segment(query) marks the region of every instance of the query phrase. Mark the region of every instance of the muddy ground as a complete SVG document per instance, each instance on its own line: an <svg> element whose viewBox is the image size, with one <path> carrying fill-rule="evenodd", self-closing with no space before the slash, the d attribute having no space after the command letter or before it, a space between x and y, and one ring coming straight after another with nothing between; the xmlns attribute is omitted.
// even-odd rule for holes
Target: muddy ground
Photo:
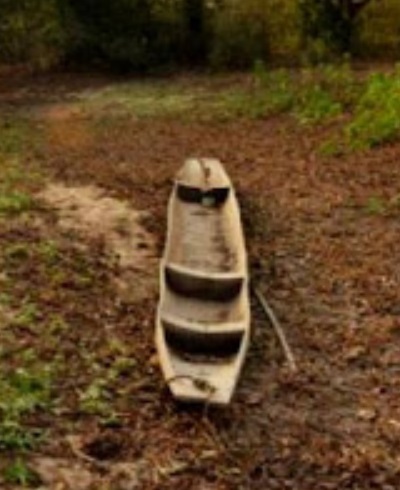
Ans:
<svg viewBox="0 0 400 490"><path fill-rule="evenodd" d="M48 401L23 419L24 427L38 429L45 435L27 450L2 448L0 467L22 458L37 477L30 485L45 489L119 490L138 489L225 490L398 489L400 478L400 271L398 250L399 228L400 144L338 157L321 157L317 151L327 128L301 128L289 115L262 120L182 117L172 114L142 117L130 114L99 115L76 104L76 94L108 84L109 80L60 76L45 80L23 80L16 84L1 82L1 114L28 118L40 134L23 152L23 174L18 185L32 196L36 205L24 212L0 220L1 260L0 283L9 300L0 311L3 372L10 373L22 365L31 366L22 353L29 351L36 370L50 365L52 382ZM242 211L252 277L269 301L284 327L298 366L298 373L290 373L278 344L258 304L253 300L252 342L248 358L233 404L225 409L179 406L172 400L161 377L153 341L154 318L157 299L157 265L165 234L166 204L173 176L185 158L193 156L218 157L225 165L237 189ZM20 306L34 303L36 311L27 321L17 321ZM5 477L1 488L18 488Z"/></svg>

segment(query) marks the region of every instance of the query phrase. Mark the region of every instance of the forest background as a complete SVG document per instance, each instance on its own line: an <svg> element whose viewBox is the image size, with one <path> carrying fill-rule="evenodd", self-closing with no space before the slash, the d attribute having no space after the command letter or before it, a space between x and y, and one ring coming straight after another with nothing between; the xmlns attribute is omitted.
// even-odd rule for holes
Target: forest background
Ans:
<svg viewBox="0 0 400 490"><path fill-rule="evenodd" d="M396 59L400 48L400 3L394 0L219 0L20 0L0 0L0 62L4 64L24 64L36 71L72 66L142 72L162 72L183 68L204 67L218 70L250 68L258 61L289 66L330 61L344 54L357 59Z"/></svg>

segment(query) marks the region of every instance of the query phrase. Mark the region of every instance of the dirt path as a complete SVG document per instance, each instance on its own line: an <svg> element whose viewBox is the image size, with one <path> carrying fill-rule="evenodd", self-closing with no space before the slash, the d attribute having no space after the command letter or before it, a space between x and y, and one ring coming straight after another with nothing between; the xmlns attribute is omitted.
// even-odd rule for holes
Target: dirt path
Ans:
<svg viewBox="0 0 400 490"><path fill-rule="evenodd" d="M399 145L338 159L317 157L316 150L324 131L300 129L291 119L277 118L268 121L194 122L180 118L138 119L125 117L101 124L79 113L49 111L43 119L45 141L41 149L35 149L30 157L46 176L47 186L41 189L41 199L47 203L42 225L52 238L63 244L64 258L72 268L78 254L91 276L87 286L55 279L51 296L43 284L45 275L38 275L30 287L36 287L35 299L48 312L60 309L70 327L58 334L59 353L69 360L55 394L64 401L58 413L39 420L54 436L39 448L31 461L47 488L78 488L223 490L244 489L397 489L400 475L400 412L399 393L400 272L397 254L399 231ZM287 333L300 369L295 376L286 369L281 353L257 304L253 305L253 341L247 365L234 403L225 410L179 408L172 402L162 382L155 357L152 335L157 292L156 269L165 231L166 203L175 169L189 156L217 157L224 162L237 188L243 212L252 275L271 302ZM35 248L38 233L31 229L23 235ZM1 238L11 241L17 232L3 229ZM26 281L27 269L18 269L18 282ZM386 203L384 209L376 210L374 198ZM105 399L94 396L96 389L106 391ZM129 285L137 292L129 296ZM100 384L106 378L111 386Z"/></svg>

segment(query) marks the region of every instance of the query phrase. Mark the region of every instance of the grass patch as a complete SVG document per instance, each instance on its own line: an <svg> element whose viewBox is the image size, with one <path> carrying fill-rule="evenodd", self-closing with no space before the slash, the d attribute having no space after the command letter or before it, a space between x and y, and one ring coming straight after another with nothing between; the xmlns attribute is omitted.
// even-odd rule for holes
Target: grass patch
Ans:
<svg viewBox="0 0 400 490"><path fill-rule="evenodd" d="M342 114L357 99L359 87L348 63L323 66L317 69L305 69L301 71L293 71L282 69L269 71L262 63L256 63L253 74L254 81L252 90L233 92L229 94L222 94L219 103L218 109L233 117L266 118L284 113L291 114L301 125L314 125L332 120Z"/></svg>
<svg viewBox="0 0 400 490"><path fill-rule="evenodd" d="M144 83L134 82L129 83L114 85L94 92L90 92L83 95L81 101L81 107L86 111L90 113L104 113L117 115L130 114L139 117L152 117L181 114L190 111L195 106L197 101L201 98L202 94L201 90L182 88L184 87L176 87L162 83L152 82Z"/></svg>
<svg viewBox="0 0 400 490"><path fill-rule="evenodd" d="M46 408L50 402L50 394L51 378L49 369L40 365L35 365L30 363L25 366L20 367L11 372L3 370L0 374L0 390L2 394L0 405L0 451L8 450L21 451L32 449L42 434L38 431L30 428L23 423L24 417L35 412L36 410Z"/></svg>
<svg viewBox="0 0 400 490"><path fill-rule="evenodd" d="M35 202L32 196L32 185L37 183L37 173L33 172L33 168L25 168L25 153L28 149L33 147L37 141L36 137L36 133L32 124L22 119L13 118L11 119L0 119L0 217L5 218L12 218L23 213L33 210L35 206Z"/></svg>
<svg viewBox="0 0 400 490"><path fill-rule="evenodd" d="M29 211L33 208L34 202L31 196L26 193L18 191L5 191L0 189L0 215L13 216L24 212Z"/></svg>
<svg viewBox="0 0 400 490"><path fill-rule="evenodd" d="M370 197L367 202L365 206L365 210L367 214L376 215L383 215L386 213L387 209L387 204L384 200L377 197Z"/></svg>
<svg viewBox="0 0 400 490"><path fill-rule="evenodd" d="M32 142L33 138L33 128L29 121L26 119L11 117L0 118L0 154L3 155L9 156L21 154Z"/></svg>
<svg viewBox="0 0 400 490"><path fill-rule="evenodd" d="M24 487L35 487L40 484L40 479L36 473L31 469L27 463L20 458L18 458L7 466L4 471L4 478L7 483L13 485L18 485Z"/></svg>
<svg viewBox="0 0 400 490"><path fill-rule="evenodd" d="M395 196L386 199L382 197L372 196L368 198L364 206L365 213L369 215L393 217L395 216L398 217L400 206L400 195L393 195Z"/></svg>
<svg viewBox="0 0 400 490"><path fill-rule="evenodd" d="M400 68L396 67L395 71L387 73L374 72L363 82L350 84L350 88L347 88L346 103L343 107L347 113L347 122L344 127L322 144L319 149L320 154L324 156L337 156L344 153L367 150L397 140L400 132Z"/></svg>
<svg viewBox="0 0 400 490"><path fill-rule="evenodd" d="M296 119L303 125L313 125L336 117L344 111L341 103L334 99L333 95L318 84L309 86L300 94L295 112Z"/></svg>
<svg viewBox="0 0 400 490"><path fill-rule="evenodd" d="M43 434L34 429L42 426L42 416L56 424L53 417L61 417L65 411L78 413L83 417L95 417L102 423L111 423L118 418L118 406L125 407L127 384L137 377L138 367L130 349L119 337L106 332L104 322L114 323L127 315L132 316L116 300L115 289L108 275L114 267L112 258L102 254L101 249L81 250L62 237L43 235L35 228L29 228L26 220L16 220L10 230L5 229L3 235L5 245L0 252L0 262L4 271L3 284L0 300L6 312L0 332L0 358L3 371L0 371L0 388L2 395L0 410L0 451L23 453L33 449ZM51 382L56 372L59 382L53 387ZM51 404L49 394L52 389Z"/></svg>
<svg viewBox="0 0 400 490"><path fill-rule="evenodd" d="M145 84L136 82L110 86L95 92L83 94L81 98L81 105L86 112L97 116L106 113L108 119L110 115L145 117L173 116L184 115L201 119L230 119L238 117L255 118L263 118L285 113L292 113L303 124L313 124L336 116L342 109L342 102L348 101L350 89L342 90L346 83L352 81L350 68L347 64L297 72L284 69L269 70L261 63L256 63L252 76L252 83L213 90L212 84L187 85L181 81L176 83L152 82Z"/></svg>
<svg viewBox="0 0 400 490"><path fill-rule="evenodd" d="M37 184L38 180L38 175L31 167L26 165L25 157L29 149L34 148L38 141L38 133L32 123L25 119L13 117L0 116L0 217L12 218L22 213L30 211L34 208L35 204L31 194L32 188L32 184Z"/></svg>
<svg viewBox="0 0 400 490"><path fill-rule="evenodd" d="M371 148L393 140L398 137L400 126L400 66L392 73L387 74L381 73L375 73L370 76L366 83L363 91L356 105L352 120L345 129L345 139L349 147L356 150Z"/></svg>
<svg viewBox="0 0 400 490"><path fill-rule="evenodd" d="M168 82L130 83L115 85L82 96L81 104L85 110L106 123L125 116L146 117L181 116L203 120L231 120L239 117L252 119L267 118L281 114L291 115L300 125L311 126L329 123L343 116L348 123L321 146L321 153L326 156L339 154L343 152L370 148L395 139L400 131L400 68L391 73L374 73L365 80L356 75L349 62L338 63L300 70L277 69L271 70L261 63L256 63L250 83L237 84L213 90L213 82L192 84L181 81Z"/></svg>

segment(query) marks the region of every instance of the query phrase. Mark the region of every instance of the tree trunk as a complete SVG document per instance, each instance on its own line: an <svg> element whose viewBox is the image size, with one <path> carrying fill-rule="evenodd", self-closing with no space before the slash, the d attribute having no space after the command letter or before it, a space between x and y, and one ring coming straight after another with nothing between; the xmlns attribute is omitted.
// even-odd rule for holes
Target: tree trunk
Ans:
<svg viewBox="0 0 400 490"><path fill-rule="evenodd" d="M369 4L371 0L341 0L340 2L342 9L345 13L350 21L354 21L355 19L364 8L368 4Z"/></svg>
<svg viewBox="0 0 400 490"><path fill-rule="evenodd" d="M207 48L206 47L207 42L206 38L205 15L205 9L204 0L184 0L183 5L183 13L186 27L185 44L186 60L195 65L200 64L205 60Z"/></svg>

